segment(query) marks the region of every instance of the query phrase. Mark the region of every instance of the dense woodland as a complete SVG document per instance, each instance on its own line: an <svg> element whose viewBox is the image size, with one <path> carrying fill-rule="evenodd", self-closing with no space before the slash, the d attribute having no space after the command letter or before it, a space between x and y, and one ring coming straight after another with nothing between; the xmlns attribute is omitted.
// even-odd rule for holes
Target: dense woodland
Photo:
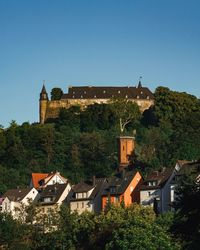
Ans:
<svg viewBox="0 0 200 250"><path fill-rule="evenodd" d="M124 100L114 100L109 104L98 104L90 105L84 111L77 106L61 110L59 118L54 120L50 120L43 125L37 123L31 124L26 122L19 126L13 120L9 127L0 129L0 192L4 192L9 188L29 185L31 172L46 172L58 170L73 183L90 178L94 175L99 176L108 176L114 173L118 165L117 138L120 134L129 135L134 135L136 139L136 149L131 160L134 167L140 170L144 177L151 170L166 167L174 167L177 159L199 160L200 156L200 100L194 96L184 93L175 92L163 87L158 87L155 92L155 105L141 114L137 105ZM14 248L18 244L22 244L21 249L164 249L199 249L200 215L200 188L192 178L186 177L180 187L180 199L176 205L177 213L156 217L152 211L137 205L127 209L122 207L115 208L111 207L108 212L99 216L85 213L81 216L70 214L65 207L61 212L62 220L58 219L58 231L44 235L42 231L34 230L31 223L25 225L12 220L8 215L6 219L0 215L0 224L1 244L5 244L8 231L12 236L9 249Z"/></svg>
<svg viewBox="0 0 200 250"><path fill-rule="evenodd" d="M132 159L133 163L144 175L153 169L159 169L163 167L173 167L178 159L198 160L200 155L200 100L193 96L186 93L181 93L175 92L163 87L158 87L155 92L155 106L141 114L136 104L131 104L124 100L118 100L110 104L96 104L89 106L86 110L82 110L77 106L61 110L59 119L49 121L43 125L37 123L31 124L26 122L19 126L13 120L7 129L0 128L0 192L4 192L8 189L29 184L30 178L32 172L48 172L58 170L65 176L74 183L87 179L94 175L99 176L108 176L114 173L118 165L117 137L122 134L129 135L134 135L136 138L136 149ZM132 114L124 130L120 129L120 118L124 125L130 112Z"/></svg>

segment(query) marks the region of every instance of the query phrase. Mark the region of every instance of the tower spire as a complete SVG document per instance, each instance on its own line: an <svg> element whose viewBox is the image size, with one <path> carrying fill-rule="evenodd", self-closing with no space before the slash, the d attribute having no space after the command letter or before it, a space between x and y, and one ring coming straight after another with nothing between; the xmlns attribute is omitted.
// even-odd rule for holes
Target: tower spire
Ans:
<svg viewBox="0 0 200 250"><path fill-rule="evenodd" d="M141 88L142 86L141 82L142 76L140 76L139 79L138 88Z"/></svg>
<svg viewBox="0 0 200 250"><path fill-rule="evenodd" d="M43 84L42 89L40 93L40 100L48 100L48 96L45 86L45 80L43 80Z"/></svg>

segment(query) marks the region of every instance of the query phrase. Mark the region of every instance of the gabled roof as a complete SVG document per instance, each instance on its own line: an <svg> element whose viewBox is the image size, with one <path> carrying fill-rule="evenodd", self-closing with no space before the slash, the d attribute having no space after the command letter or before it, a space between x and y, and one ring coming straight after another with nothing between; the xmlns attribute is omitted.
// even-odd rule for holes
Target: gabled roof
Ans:
<svg viewBox="0 0 200 250"><path fill-rule="evenodd" d="M122 171L121 173L117 174L116 175L109 178L108 177L108 181L103 191L102 195L119 195L124 193L128 187L135 176L137 172L138 171L132 171L128 170L126 171Z"/></svg>
<svg viewBox="0 0 200 250"><path fill-rule="evenodd" d="M47 173L32 173L32 183L33 185L36 189L40 187L40 183L39 182L44 179L48 176L50 175Z"/></svg>
<svg viewBox="0 0 200 250"><path fill-rule="evenodd" d="M72 188L75 193L81 193L90 191L93 187L94 189L94 186L92 185L90 185L84 182L80 182L82 183L79 183Z"/></svg>
<svg viewBox="0 0 200 250"><path fill-rule="evenodd" d="M34 188L20 188L16 189L11 189L6 192L3 196L3 198L7 198L6 197L11 201L19 202L23 200L23 198Z"/></svg>
<svg viewBox="0 0 200 250"><path fill-rule="evenodd" d="M174 168L166 168L161 171L152 171L147 177L143 183L140 189L143 190L152 190L162 188L165 184L169 178L172 174L174 170ZM157 184L149 186L149 182L154 182Z"/></svg>
<svg viewBox="0 0 200 250"><path fill-rule="evenodd" d="M61 99L105 99L118 98L139 99L154 99L153 93L147 88L140 85L137 87L128 87L130 86L122 87L116 87L100 86L102 87L96 86L87 86L73 87L69 87L68 93L63 95Z"/></svg>
<svg viewBox="0 0 200 250"><path fill-rule="evenodd" d="M69 200L71 201L80 200L93 200L98 195L102 188L105 184L107 179L105 178L95 178L95 182L93 186L92 181L91 184L84 183L86 182L79 183L73 187L72 186L72 191L71 196ZM81 198L76 198L75 195L77 193L82 193L90 191L91 189L92 191L92 192L89 197Z"/></svg>
<svg viewBox="0 0 200 250"><path fill-rule="evenodd" d="M40 194L40 198L39 202L44 204L51 203L49 204L53 204L57 203L61 196L65 190L68 184L69 183L61 184L57 184L59 183L52 185L50 185L46 186L42 191ZM42 202L43 199L48 197L52 197L52 200L49 202Z"/></svg>
<svg viewBox="0 0 200 250"><path fill-rule="evenodd" d="M32 173L32 181L33 185L35 188L39 188L43 186L46 186L51 179L56 175L59 176L60 179L65 183L67 183L67 179L65 179L65 178L61 176L59 172L52 172L50 173Z"/></svg>

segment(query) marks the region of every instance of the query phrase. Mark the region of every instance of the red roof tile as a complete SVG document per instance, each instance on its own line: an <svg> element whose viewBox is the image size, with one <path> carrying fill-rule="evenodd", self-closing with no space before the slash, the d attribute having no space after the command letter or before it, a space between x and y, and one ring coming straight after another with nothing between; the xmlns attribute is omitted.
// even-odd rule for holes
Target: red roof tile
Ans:
<svg viewBox="0 0 200 250"><path fill-rule="evenodd" d="M40 187L39 181L43 180L44 179L48 176L50 175L47 173L32 173L32 182L33 186L37 189L39 187Z"/></svg>

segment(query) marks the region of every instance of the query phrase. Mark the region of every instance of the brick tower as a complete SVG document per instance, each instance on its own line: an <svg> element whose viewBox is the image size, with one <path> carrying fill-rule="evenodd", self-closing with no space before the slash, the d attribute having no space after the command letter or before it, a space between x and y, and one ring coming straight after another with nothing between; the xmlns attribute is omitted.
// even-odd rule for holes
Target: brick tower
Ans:
<svg viewBox="0 0 200 250"><path fill-rule="evenodd" d="M119 170L121 170L125 167L129 165L130 160L130 156L131 156L135 148L135 138L130 136L120 136L118 139L118 150L119 166Z"/></svg>

